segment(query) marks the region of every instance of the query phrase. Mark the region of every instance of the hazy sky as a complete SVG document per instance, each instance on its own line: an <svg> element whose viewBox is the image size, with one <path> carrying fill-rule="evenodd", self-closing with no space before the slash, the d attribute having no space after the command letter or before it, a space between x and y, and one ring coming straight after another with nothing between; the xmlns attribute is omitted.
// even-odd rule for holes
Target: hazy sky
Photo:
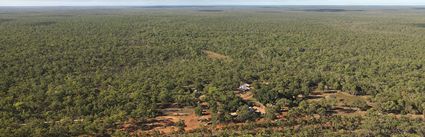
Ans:
<svg viewBox="0 0 425 137"><path fill-rule="evenodd" d="M425 0L0 0L0 6L92 6L96 5L100 6L105 5L109 6L138 5L425 5Z"/></svg>

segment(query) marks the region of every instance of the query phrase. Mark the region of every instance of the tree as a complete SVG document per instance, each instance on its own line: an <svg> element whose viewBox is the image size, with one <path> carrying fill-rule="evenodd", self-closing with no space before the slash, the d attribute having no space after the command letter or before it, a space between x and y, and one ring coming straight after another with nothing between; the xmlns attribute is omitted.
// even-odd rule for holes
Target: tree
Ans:
<svg viewBox="0 0 425 137"><path fill-rule="evenodd" d="M162 90L159 94L158 98L159 96L159 101L161 101L161 103L166 104L170 103L171 101L172 103L172 97L169 91L168 93L166 90Z"/></svg>
<svg viewBox="0 0 425 137"><path fill-rule="evenodd" d="M257 118L259 117L259 113L258 115L253 108L246 105L244 105L240 107L239 108L237 112L237 115L236 120L239 121L243 122L248 121L253 121Z"/></svg>
<svg viewBox="0 0 425 137"><path fill-rule="evenodd" d="M342 88L342 86L340 82L338 80L336 83L335 81L332 87L333 89L337 90L341 90Z"/></svg>
<svg viewBox="0 0 425 137"><path fill-rule="evenodd" d="M278 111L279 113L278 108L279 108L278 106L268 105L266 109L265 118L270 119L268 120L272 120L276 119L277 115Z"/></svg>
<svg viewBox="0 0 425 137"><path fill-rule="evenodd" d="M324 82L320 82L318 85L318 90L322 90L321 91L325 90L325 83Z"/></svg>
<svg viewBox="0 0 425 137"><path fill-rule="evenodd" d="M397 113L401 111L401 106L400 106L394 101L387 101L380 105L379 109L385 112L396 113Z"/></svg>
<svg viewBox="0 0 425 137"><path fill-rule="evenodd" d="M184 120L179 120L176 124L177 129L178 127L178 132L180 133L184 133L185 132L185 128L186 126Z"/></svg>
<svg viewBox="0 0 425 137"><path fill-rule="evenodd" d="M278 99L276 103L276 107L277 106L281 108L288 107L292 107L293 105L292 101L285 98L280 98L282 99Z"/></svg>
<svg viewBox="0 0 425 137"><path fill-rule="evenodd" d="M422 113L425 117L425 102L421 104L422 109Z"/></svg>
<svg viewBox="0 0 425 137"><path fill-rule="evenodd" d="M201 105L199 103L197 107L195 107L195 111L194 109L196 115L198 116L202 116L203 114L203 109Z"/></svg>
<svg viewBox="0 0 425 137"><path fill-rule="evenodd" d="M354 107L356 107L363 111L364 111L368 109L369 109L370 106L368 105L366 101L359 99L358 99L356 100L352 103L353 108Z"/></svg>

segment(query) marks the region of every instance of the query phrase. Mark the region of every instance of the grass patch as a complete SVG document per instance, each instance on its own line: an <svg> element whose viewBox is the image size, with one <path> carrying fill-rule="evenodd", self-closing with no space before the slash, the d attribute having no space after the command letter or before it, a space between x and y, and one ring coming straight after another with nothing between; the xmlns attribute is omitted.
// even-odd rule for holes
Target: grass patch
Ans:
<svg viewBox="0 0 425 137"><path fill-rule="evenodd" d="M351 95L347 93L342 92L338 92L335 94L335 98L337 101L337 105L340 106L352 106L352 104L356 104L358 102L368 102L368 101L367 97L363 96L357 96Z"/></svg>
<svg viewBox="0 0 425 137"><path fill-rule="evenodd" d="M231 59L229 57L222 54L211 51L205 50L202 51L207 55L207 58L214 60L227 60Z"/></svg>

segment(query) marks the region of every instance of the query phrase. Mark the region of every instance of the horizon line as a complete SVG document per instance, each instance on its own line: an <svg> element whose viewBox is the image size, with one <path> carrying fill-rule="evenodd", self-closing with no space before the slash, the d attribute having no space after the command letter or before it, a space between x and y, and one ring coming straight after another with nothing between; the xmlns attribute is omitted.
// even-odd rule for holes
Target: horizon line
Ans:
<svg viewBox="0 0 425 137"><path fill-rule="evenodd" d="M325 4L327 5L315 4L311 5L307 4L300 4L284 5L280 5L272 4L274 5L262 4L224 4L204 5L187 4L175 5L156 5L136 4L132 5L128 4L124 4L120 5L121 4L113 5L99 5L95 4L91 5L87 4L89 5L0 5L0 7L207 7L214 6L221 7L242 6L270 6L274 7L285 6L405 6L409 7L414 6L425 6L425 3L424 5L404 4L357 4Z"/></svg>

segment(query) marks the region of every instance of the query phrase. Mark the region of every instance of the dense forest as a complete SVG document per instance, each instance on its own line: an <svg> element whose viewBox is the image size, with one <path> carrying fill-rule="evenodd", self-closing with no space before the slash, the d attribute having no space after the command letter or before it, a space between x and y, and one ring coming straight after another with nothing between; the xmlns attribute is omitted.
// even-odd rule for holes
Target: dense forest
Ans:
<svg viewBox="0 0 425 137"><path fill-rule="evenodd" d="M146 130L142 127L153 118L163 115L163 111L167 106L192 107L200 117L205 110L211 114L211 125L186 132L180 130L166 135L158 132L137 134L157 136L353 136L425 136L425 59L425 21L423 8L414 7L270 7L68 7L30 8L18 7L12 8L0 7L0 136L135 136L134 131L122 130L121 126L131 120L138 125L136 130ZM343 115L333 112L341 100L336 97L311 102L313 94L327 94L328 91L355 98L366 98L342 104L349 107L358 108L362 115ZM235 92L243 83L248 83L253 97L266 108L265 113L258 113L252 110L256 104L248 101ZM184 120L174 124L178 127L185 127ZM222 126L230 123L245 123L231 126ZM210 128L221 124L221 129Z"/></svg>

